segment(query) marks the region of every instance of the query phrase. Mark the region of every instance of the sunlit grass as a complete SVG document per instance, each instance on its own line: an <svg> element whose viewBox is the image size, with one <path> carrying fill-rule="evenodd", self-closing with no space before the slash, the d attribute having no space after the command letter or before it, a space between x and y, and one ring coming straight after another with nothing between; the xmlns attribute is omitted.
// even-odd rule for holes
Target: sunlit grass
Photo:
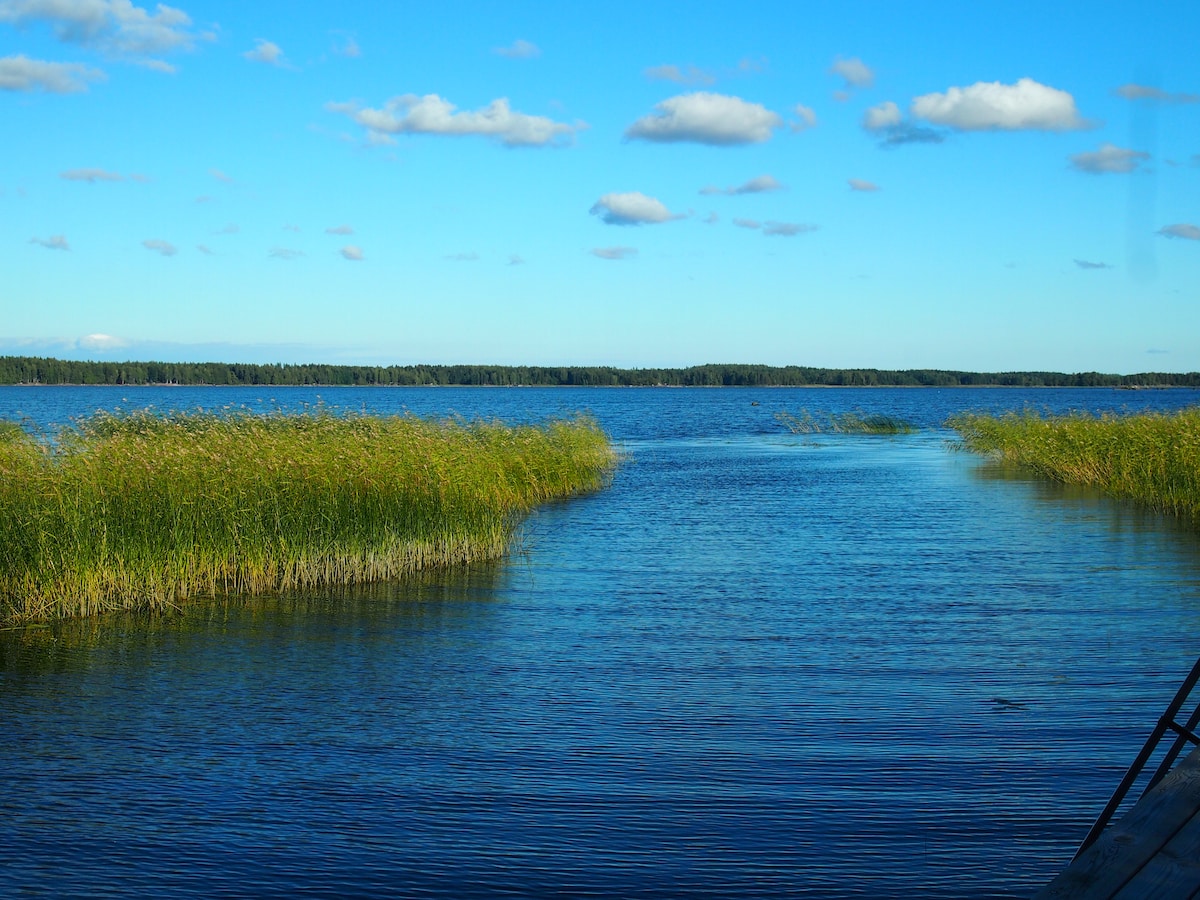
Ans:
<svg viewBox="0 0 1200 900"><path fill-rule="evenodd" d="M517 427L485 422L435 421L409 417L340 416L325 412L263 416L237 413L97 415L58 435L54 445L5 426L0 433L0 621L14 622L89 615L113 609L163 609L193 597L226 593L262 594L298 587L383 581L426 568L497 557L506 550L521 516L539 503L601 488L616 459L609 440L595 422L586 418Z"/></svg>
<svg viewBox="0 0 1200 900"><path fill-rule="evenodd" d="M794 434L830 433L891 435L913 433L918 429L911 423L897 417L879 414L861 414L852 412L814 416L804 409L798 417L784 411L775 414L775 419Z"/></svg>
<svg viewBox="0 0 1200 900"><path fill-rule="evenodd" d="M1047 417L1029 412L998 417L967 413L950 419L948 424L958 432L966 449L998 456L1060 482L1094 486L1115 497L1126 499L1156 510L1200 520L1200 408L1173 413L1146 413L1122 416L1077 414Z"/></svg>

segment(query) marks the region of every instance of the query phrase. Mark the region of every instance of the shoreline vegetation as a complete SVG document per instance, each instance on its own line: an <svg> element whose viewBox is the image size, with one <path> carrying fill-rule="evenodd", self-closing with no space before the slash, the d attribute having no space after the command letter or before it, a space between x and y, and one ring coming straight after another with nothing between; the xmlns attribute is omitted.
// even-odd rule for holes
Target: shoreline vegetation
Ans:
<svg viewBox="0 0 1200 900"><path fill-rule="evenodd" d="M11 422L0 426L0 627L122 610L165 610L193 598L230 594L269 594L294 588L391 580L423 569L497 558L508 549L522 516L538 504L595 491L607 485L617 457L609 439L594 420L584 416L525 426L397 416L334 415L324 411L262 416L238 412L96 414L47 439L31 437Z"/></svg>
<svg viewBox="0 0 1200 900"><path fill-rule="evenodd" d="M1133 502L1156 511L1173 514L1200 525L1200 407L1173 413L1148 413L1094 416L1082 414L1044 417L1033 412L996 417L978 414L964 414L951 418L946 424L959 433L963 448L1011 462L1058 482L1096 487L1112 497Z"/></svg>
<svg viewBox="0 0 1200 900"><path fill-rule="evenodd" d="M675 387L906 386L944 387L967 386L1026 387L1112 387L1119 388L1200 387L1200 373L1147 373L1131 374L1028 372L979 373L923 369L902 370L850 369L742 364L712 364L681 368L622 368L603 366L535 367L531 366L437 365L354 366L313 364L262 364L72 361L41 357L0 356L0 385L138 385L423 386L542 386Z"/></svg>

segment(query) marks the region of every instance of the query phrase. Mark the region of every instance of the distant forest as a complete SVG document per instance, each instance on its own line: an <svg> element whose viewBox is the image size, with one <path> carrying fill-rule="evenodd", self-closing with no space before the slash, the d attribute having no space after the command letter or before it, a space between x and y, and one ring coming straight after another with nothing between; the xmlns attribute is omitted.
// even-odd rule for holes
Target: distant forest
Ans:
<svg viewBox="0 0 1200 900"><path fill-rule="evenodd" d="M0 384L147 385L301 385L342 386L678 386L683 387L860 386L1171 387L1200 387L1200 373L1146 373L1126 375L1095 373L1014 372L982 373L920 369L906 370L848 369L740 364L712 364L681 368L627 369L603 366L574 366L552 367L469 365L423 365L363 366L359 365L126 362L90 362L31 357L0 357Z"/></svg>

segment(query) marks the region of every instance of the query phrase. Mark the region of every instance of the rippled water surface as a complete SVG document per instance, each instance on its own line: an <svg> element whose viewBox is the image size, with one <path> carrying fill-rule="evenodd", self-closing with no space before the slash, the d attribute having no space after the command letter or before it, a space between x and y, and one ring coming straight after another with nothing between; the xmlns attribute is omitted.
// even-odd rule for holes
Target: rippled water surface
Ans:
<svg viewBox="0 0 1200 900"><path fill-rule="evenodd" d="M0 894L119 896L1016 897L1029 895L1062 868L1194 659L1200 627L1200 538L1168 520L1012 473L947 447L946 415L960 410L1173 408L1199 399L1190 391L829 390L0 388L0 416L46 427L97 408L290 407L320 401L351 410L532 419L589 408L620 443L626 458L607 492L538 510L507 562L361 590L203 603L170 618L118 617L0 634ZM896 437L789 434L775 412L893 413L924 426L918 434Z"/></svg>

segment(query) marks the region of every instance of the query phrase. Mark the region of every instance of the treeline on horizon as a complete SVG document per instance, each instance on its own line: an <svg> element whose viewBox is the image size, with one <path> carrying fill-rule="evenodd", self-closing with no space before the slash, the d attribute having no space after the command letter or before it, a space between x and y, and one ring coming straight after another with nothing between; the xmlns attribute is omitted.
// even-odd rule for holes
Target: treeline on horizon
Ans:
<svg viewBox="0 0 1200 900"><path fill-rule="evenodd" d="M621 368L605 366L391 365L264 364L72 361L49 358L0 356L0 384L88 385L475 386L673 386L684 387L867 386L1158 387L1200 387L1200 373L1151 373L1129 374L1030 372L983 373L921 369L899 370L851 369L743 364L710 364L681 368Z"/></svg>

